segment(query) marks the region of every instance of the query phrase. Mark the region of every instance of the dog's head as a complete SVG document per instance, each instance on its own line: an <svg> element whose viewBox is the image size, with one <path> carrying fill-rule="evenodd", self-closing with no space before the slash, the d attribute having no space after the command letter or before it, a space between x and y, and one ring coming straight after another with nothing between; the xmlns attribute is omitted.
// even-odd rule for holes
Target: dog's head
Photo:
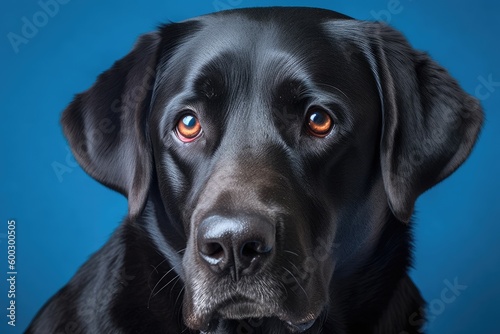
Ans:
<svg viewBox="0 0 500 334"><path fill-rule="evenodd" d="M461 90L448 73L423 53L413 50L400 34L384 24L356 21L331 11L301 8L266 8L223 12L161 27L158 31L142 36L131 52L105 72L89 90L77 96L62 116L63 127L77 160L92 177L128 197L130 219L138 218L152 196L161 202L165 220L159 222L160 244L185 284L183 307L184 320L191 329L207 330L216 319L274 317L297 332L309 328L328 304L333 275L359 267L372 252L390 215L402 226L410 220L416 197L452 173L467 157L477 136L483 118L478 102Z"/></svg>

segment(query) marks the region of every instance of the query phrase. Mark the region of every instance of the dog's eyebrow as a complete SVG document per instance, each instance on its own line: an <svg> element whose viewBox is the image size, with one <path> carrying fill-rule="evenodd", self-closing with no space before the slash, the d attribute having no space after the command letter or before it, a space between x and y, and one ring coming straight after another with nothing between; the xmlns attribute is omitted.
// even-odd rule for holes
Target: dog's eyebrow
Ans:
<svg viewBox="0 0 500 334"><path fill-rule="evenodd" d="M219 80L218 75L212 76L203 76L198 78L197 79L194 84L195 90L208 99L211 99L218 96L223 88L222 82Z"/></svg>
<svg viewBox="0 0 500 334"><path fill-rule="evenodd" d="M281 102L292 102L300 100L308 96L310 92L310 89L306 83L301 80L294 78L289 77L281 79L274 90L275 98Z"/></svg>
<svg viewBox="0 0 500 334"><path fill-rule="evenodd" d="M238 54L232 50L220 51L217 55L202 60L191 70L191 80L187 80L192 82L192 88L201 94L209 98L225 89L226 84L230 81L233 85L237 85L242 76L248 79L249 71L246 64L238 58ZM232 71L233 64L236 65L237 71Z"/></svg>
<svg viewBox="0 0 500 334"><path fill-rule="evenodd" d="M338 92L344 96L347 100L350 100L348 95L342 90L339 88L330 84L324 83L317 83L318 86L322 86L333 89L334 90Z"/></svg>
<svg viewBox="0 0 500 334"><path fill-rule="evenodd" d="M325 104L325 105L332 104L342 107L345 110L349 110L352 101L348 95L341 89L329 83L316 82L305 80L298 80L297 78L283 78L276 88L273 93L275 99L282 103L294 103L306 100L308 100L312 103Z"/></svg>

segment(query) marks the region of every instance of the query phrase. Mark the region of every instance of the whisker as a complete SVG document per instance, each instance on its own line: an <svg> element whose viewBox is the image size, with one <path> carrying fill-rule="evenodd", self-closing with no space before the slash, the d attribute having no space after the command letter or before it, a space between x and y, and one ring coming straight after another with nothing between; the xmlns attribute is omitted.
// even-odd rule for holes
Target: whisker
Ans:
<svg viewBox="0 0 500 334"><path fill-rule="evenodd" d="M177 279L173 285L172 286L170 292L170 298L172 293L172 292L175 286L180 279L180 275L177 275Z"/></svg>
<svg viewBox="0 0 500 334"><path fill-rule="evenodd" d="M288 250L284 250L283 252L289 253L298 257L300 257L299 254L296 253Z"/></svg>
<svg viewBox="0 0 500 334"><path fill-rule="evenodd" d="M294 262L288 261L297 271L297 272L301 273L300 272L299 268L293 263Z"/></svg>
<svg viewBox="0 0 500 334"><path fill-rule="evenodd" d="M180 277L178 276L180 275L177 275L173 278L161 288L151 297L155 297L157 295L172 282Z"/></svg>
<svg viewBox="0 0 500 334"><path fill-rule="evenodd" d="M148 286L151 290L150 280L151 282L151 277L154 272L158 273L158 270L157 270L159 266L163 264L163 263L167 261L166 257L165 259L161 261L158 265L154 266L151 266L153 269L149 275L147 282L148 280Z"/></svg>
<svg viewBox="0 0 500 334"><path fill-rule="evenodd" d="M160 278L151 291L150 295L148 299L148 307L149 309L150 302L152 297L156 296L156 294L154 294L154 292L156 288L167 275L177 267L176 265L169 270ZM176 275L176 277L178 276L180 275ZM167 284L168 286L168 283Z"/></svg>
<svg viewBox="0 0 500 334"><path fill-rule="evenodd" d="M167 261L166 257L165 259L161 261L158 265L154 266L152 266L155 272L156 270L157 272L157 268L165 262Z"/></svg>
<svg viewBox="0 0 500 334"><path fill-rule="evenodd" d="M309 298L307 293L298 280L293 274L291 271L286 268L287 267L282 266L282 268L288 272L294 279L297 283L300 288L301 288L304 293L307 299L308 298Z"/></svg>
<svg viewBox="0 0 500 334"><path fill-rule="evenodd" d="M181 332L181 333L185 333L188 329L185 325L184 328Z"/></svg>
<svg viewBox="0 0 500 334"><path fill-rule="evenodd" d="M284 282L283 282L280 280L278 280L278 283L280 287L281 287L285 294L285 299L289 298L288 297L288 290L285 285Z"/></svg>
<svg viewBox="0 0 500 334"><path fill-rule="evenodd" d="M183 286L180 291L174 303L175 306L177 303L177 302L182 294L185 288L185 286Z"/></svg>

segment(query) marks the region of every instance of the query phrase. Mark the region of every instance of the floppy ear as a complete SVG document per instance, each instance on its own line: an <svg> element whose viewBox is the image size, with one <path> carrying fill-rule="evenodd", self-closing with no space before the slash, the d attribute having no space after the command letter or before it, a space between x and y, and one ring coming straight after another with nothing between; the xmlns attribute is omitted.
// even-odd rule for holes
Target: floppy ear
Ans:
<svg viewBox="0 0 500 334"><path fill-rule="evenodd" d="M370 23L371 52L373 56L371 60L379 87L383 112L383 127L380 145L380 155L383 181L390 207L396 218L407 223L410 220L416 199L419 195L451 174L464 162L476 141L483 119L483 113L478 101L463 91L456 81L450 76L448 72L433 61L427 54L414 50L400 33L382 23Z"/></svg>
<svg viewBox="0 0 500 334"><path fill-rule="evenodd" d="M152 160L149 140L146 132L149 104L155 77L155 70L160 36L155 32L141 36L131 52L113 65L110 69L100 75L92 87L83 93L78 94L62 115L61 121L64 133L78 162L88 174L101 183L127 196L129 205L129 216L135 216L142 210L147 196L152 170Z"/></svg>

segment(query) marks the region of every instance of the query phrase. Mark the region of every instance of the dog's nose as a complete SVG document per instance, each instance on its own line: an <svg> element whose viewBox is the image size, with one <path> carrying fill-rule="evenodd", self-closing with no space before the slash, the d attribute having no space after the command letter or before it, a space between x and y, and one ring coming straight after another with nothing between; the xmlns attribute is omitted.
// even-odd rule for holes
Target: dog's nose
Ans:
<svg viewBox="0 0 500 334"><path fill-rule="evenodd" d="M200 256L209 266L213 272L221 274L229 272L234 281L238 281L241 276L255 274L265 263L269 261L272 256L275 245L275 226L263 217L257 216L248 216L233 218L229 218L218 216L211 216L201 222L198 230L197 239L198 249Z"/></svg>

